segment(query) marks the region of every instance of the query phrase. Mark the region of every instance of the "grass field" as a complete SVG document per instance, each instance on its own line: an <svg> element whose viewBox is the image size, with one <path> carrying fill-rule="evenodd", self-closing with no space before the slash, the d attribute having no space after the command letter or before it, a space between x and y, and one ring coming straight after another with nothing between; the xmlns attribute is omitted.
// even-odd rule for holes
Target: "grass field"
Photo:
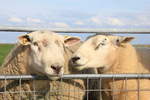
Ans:
<svg viewBox="0 0 150 100"><path fill-rule="evenodd" d="M1 65L5 57L13 47L15 45L11 44L0 44L0 65Z"/></svg>
<svg viewBox="0 0 150 100"><path fill-rule="evenodd" d="M136 47L150 47L150 45L133 45Z"/></svg>
<svg viewBox="0 0 150 100"><path fill-rule="evenodd" d="M4 60L4 59L11 49L12 49L14 45L12 44L0 44L0 66ZM137 47L150 47L150 45L134 45Z"/></svg>

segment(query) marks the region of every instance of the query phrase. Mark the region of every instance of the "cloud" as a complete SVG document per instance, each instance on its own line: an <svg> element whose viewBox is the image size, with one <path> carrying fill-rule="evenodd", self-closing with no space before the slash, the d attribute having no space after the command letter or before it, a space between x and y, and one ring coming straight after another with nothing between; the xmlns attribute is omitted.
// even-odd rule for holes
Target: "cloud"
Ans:
<svg viewBox="0 0 150 100"><path fill-rule="evenodd" d="M83 26L92 26L94 28L98 28L103 27L108 28L106 27L111 28L115 27L120 28L138 28L138 27L142 28L140 27L145 28L150 27L150 14L149 12L143 13L144 12L141 12L137 13L118 13L114 14L104 15L97 14L93 16L89 16L87 19L89 20L83 19L84 20L84 24L86 24Z"/></svg>
<svg viewBox="0 0 150 100"><path fill-rule="evenodd" d="M108 23L109 25L113 25L122 26L126 24L124 23L120 20L121 19L116 18L108 18L106 23Z"/></svg>
<svg viewBox="0 0 150 100"><path fill-rule="evenodd" d="M122 13L113 13L115 14L103 15L97 14L93 15L89 15L82 17L81 16L75 17L70 17L72 18L62 16L62 18L52 16L57 19L55 19L43 16L43 17L32 16L32 17L27 16L25 17L10 17L6 18L9 24L7 25L14 25L27 26L44 27L64 28L72 27L73 28L79 27L82 28L114 28L112 27L121 28L134 28L143 27L141 28L147 27L145 28L150 27L150 13ZM5 18L1 18L1 23L4 23L2 19L4 19Z"/></svg>
<svg viewBox="0 0 150 100"><path fill-rule="evenodd" d="M75 24L78 25L84 25L84 22L82 21L76 21Z"/></svg>
<svg viewBox="0 0 150 100"><path fill-rule="evenodd" d="M11 17L7 20L10 22L20 23L23 22L23 19L22 19L18 17Z"/></svg>
<svg viewBox="0 0 150 100"><path fill-rule="evenodd" d="M62 28L68 28L69 26L69 25L63 22L55 22L51 24L55 27Z"/></svg>
<svg viewBox="0 0 150 100"><path fill-rule="evenodd" d="M123 21L119 19L114 17L109 17L105 16L107 17L101 16L94 16L90 18L90 22L91 22L98 25L106 25L117 26L121 26L125 24L122 22Z"/></svg>
<svg viewBox="0 0 150 100"><path fill-rule="evenodd" d="M100 18L97 16L93 16L95 17L91 17L90 20L92 22L96 24L101 24Z"/></svg>
<svg viewBox="0 0 150 100"><path fill-rule="evenodd" d="M142 25L149 26L150 24L150 20L149 22L150 18L150 15L143 14L145 15L140 14L140 15L135 16L134 20L128 22L131 24L131 22L136 26L142 26L140 25L144 26Z"/></svg>
<svg viewBox="0 0 150 100"><path fill-rule="evenodd" d="M26 17L26 21L30 23L41 23L42 21L42 20L35 18L28 17L27 19Z"/></svg>

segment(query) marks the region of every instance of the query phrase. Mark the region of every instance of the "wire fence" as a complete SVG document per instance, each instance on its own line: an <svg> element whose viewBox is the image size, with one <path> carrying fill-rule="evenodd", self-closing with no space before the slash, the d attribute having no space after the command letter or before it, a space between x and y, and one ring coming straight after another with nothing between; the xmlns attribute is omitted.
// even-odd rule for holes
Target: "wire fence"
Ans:
<svg viewBox="0 0 150 100"><path fill-rule="evenodd" d="M0 100L106 100L105 97L109 98L108 100L128 100L127 97L130 96L129 93L134 94L134 99L131 100L141 100L140 97L144 94L148 94L150 98L150 85L149 88L141 88L140 86L142 85L142 81L149 81L150 77L150 74L70 74L68 75L62 75L59 80L55 81L48 80L48 78L43 76L22 75L1 75L0 78L0 83L4 85L0 85ZM38 89L37 84L39 82L46 82L50 83L48 84L49 88ZM113 89L103 89L103 82L109 82L107 81L111 82ZM116 88L120 86L116 86L116 82L122 82L123 86L121 90ZM126 87L131 86L131 81L135 86L135 87L131 89ZM124 99L119 99L119 97L117 97L121 94L124 95ZM111 93L111 96L107 95L107 93ZM81 80L79 81L73 81L75 80ZM83 83L80 83L82 79ZM94 81L96 83L93 85ZM84 87L85 83L87 85ZM70 80L72 80L72 84L71 82ZM67 82L69 82L70 86ZM54 77L54 76L55 75L51 76Z"/></svg>
<svg viewBox="0 0 150 100"><path fill-rule="evenodd" d="M150 98L150 85L146 87L145 83L149 82L150 76L150 74L70 74L68 75L64 75L60 76L60 79L56 81L52 81L50 80L46 77L42 76L24 75L0 75L0 100L144 100L140 98ZM49 30L60 33L95 33L99 34L106 33L114 33L114 34L118 33L139 34L143 33L144 34L150 34L150 30L148 29L47 29L45 30ZM0 31L21 32L31 32L37 30L43 30L45 29L33 28L11 27L4 27L0 26ZM109 83L110 88L104 83Z"/></svg>

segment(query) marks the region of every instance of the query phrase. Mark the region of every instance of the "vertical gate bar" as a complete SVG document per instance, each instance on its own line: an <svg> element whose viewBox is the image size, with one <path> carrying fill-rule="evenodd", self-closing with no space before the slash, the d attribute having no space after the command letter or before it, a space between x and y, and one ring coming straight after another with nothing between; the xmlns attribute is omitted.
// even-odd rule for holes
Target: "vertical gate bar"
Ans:
<svg viewBox="0 0 150 100"><path fill-rule="evenodd" d="M114 77L112 77L113 81L112 84L112 88L111 93L112 91L112 97L113 95L112 99L115 100L114 97L114 93L115 91L118 92L115 90L113 89L115 89L114 86L114 81L115 81Z"/></svg>
<svg viewBox="0 0 150 100"><path fill-rule="evenodd" d="M52 87L50 83L50 79L48 83L50 86L49 85L49 89L48 93L49 91L48 96L49 100L51 100L49 99L53 96L50 95L52 90L51 87Z"/></svg>
<svg viewBox="0 0 150 100"><path fill-rule="evenodd" d="M76 87L75 89L76 85L75 87L76 83L74 81L73 85L74 87L74 91L71 92L74 92L74 98L73 96L74 100L76 100Z"/></svg>
<svg viewBox="0 0 150 100"><path fill-rule="evenodd" d="M4 100L8 100L6 98L6 87L7 81L6 80L6 76L5 74L5 79L4 84L5 82L4 89Z"/></svg>
<svg viewBox="0 0 150 100"><path fill-rule="evenodd" d="M127 94L129 93L126 93L130 90L127 89L127 77L125 77L125 100L127 100Z"/></svg>
<svg viewBox="0 0 150 100"><path fill-rule="evenodd" d="M63 78L61 76L61 83L59 84L59 88L60 87L58 91L60 96L60 100L64 100L61 98L63 98L61 94L59 93L61 92L65 92L63 89L62 91L63 87L62 89Z"/></svg>
<svg viewBox="0 0 150 100"><path fill-rule="evenodd" d="M80 93L84 92L82 91L82 89L78 88L78 91L77 92L78 92L78 97L81 98ZM83 89L84 89L84 88Z"/></svg>
<svg viewBox="0 0 150 100"><path fill-rule="evenodd" d="M89 92L88 94L89 88L89 78L87 76L87 82L86 80L87 84L87 88L86 92L87 96L87 100L89 100L89 95L88 97Z"/></svg>
<svg viewBox="0 0 150 100"><path fill-rule="evenodd" d="M138 82L137 85L137 89L138 95L137 93L138 99L139 100L140 100L140 77L138 77L137 82Z"/></svg>
<svg viewBox="0 0 150 100"><path fill-rule="evenodd" d="M76 93L77 93L77 97L80 98L80 95L79 95L81 91L80 92L79 88L77 88Z"/></svg>
<svg viewBox="0 0 150 100"><path fill-rule="evenodd" d="M69 92L68 90L69 94L68 99L66 100L69 100L70 95L71 97L71 90L72 92L71 87L70 85L68 86Z"/></svg>
<svg viewBox="0 0 150 100"><path fill-rule="evenodd" d="M36 93L35 85L35 81L33 80L32 79L33 83L32 81L33 86L33 90L32 92L31 90L31 95L33 91L33 98L35 100L36 100L35 91Z"/></svg>
<svg viewBox="0 0 150 100"><path fill-rule="evenodd" d="M48 94L48 100L50 100L50 92L51 90L50 81L48 80L49 89Z"/></svg>
<svg viewBox="0 0 150 100"><path fill-rule="evenodd" d="M102 89L102 85L101 81L102 83L102 78L99 78L99 92L100 98L99 96L100 100L102 99L102 91L103 93Z"/></svg>
<svg viewBox="0 0 150 100"><path fill-rule="evenodd" d="M19 88L20 88L19 92L20 96L20 100L21 100L22 96L22 92L21 85L21 77L20 75L19 84Z"/></svg>

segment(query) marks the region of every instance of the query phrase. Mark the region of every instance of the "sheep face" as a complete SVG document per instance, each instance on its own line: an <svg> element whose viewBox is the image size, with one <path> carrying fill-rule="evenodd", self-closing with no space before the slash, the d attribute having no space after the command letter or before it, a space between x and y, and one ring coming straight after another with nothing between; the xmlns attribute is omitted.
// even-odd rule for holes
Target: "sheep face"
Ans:
<svg viewBox="0 0 150 100"><path fill-rule="evenodd" d="M96 35L86 40L79 48L73 56L71 60L73 68L80 70L87 68L100 68L102 72L103 71L107 71L114 63L117 59L118 55L117 52L119 45L120 47L122 43L126 43L133 39L133 37L123 37L115 36L107 35L109 36L103 35Z"/></svg>
<svg viewBox="0 0 150 100"><path fill-rule="evenodd" d="M65 47L76 43L81 39L74 37L67 37L67 38L58 34L48 31L36 31L19 37L20 43L24 45L29 45L30 47L29 57L28 61L30 66L32 70L30 71L34 71L34 73L42 74L47 75L50 79L55 80L53 79L58 79L58 77L51 77L51 75L62 75L64 73L65 57Z"/></svg>

